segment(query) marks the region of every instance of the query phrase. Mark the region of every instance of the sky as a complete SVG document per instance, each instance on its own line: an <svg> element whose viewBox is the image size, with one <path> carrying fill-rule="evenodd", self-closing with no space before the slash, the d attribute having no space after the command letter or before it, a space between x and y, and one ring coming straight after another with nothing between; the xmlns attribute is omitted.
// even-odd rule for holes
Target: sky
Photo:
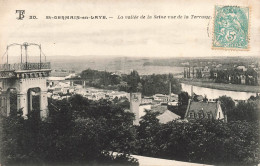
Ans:
<svg viewBox="0 0 260 166"><path fill-rule="evenodd" d="M0 0L0 56L4 55L7 44L16 43L24 43L24 42L41 44L43 52L48 56L61 56L65 55L78 56L117 56L140 57L199 57L222 56L260 56L260 1L256 0L224 1L188 0L179 2L147 0L139 1L133 0L129 1L123 0L94 1L50 0L45 1L41 0L36 2L30 1ZM250 49L247 51L238 51L216 50L212 50L212 41L214 10L214 5L229 5L248 6L251 8L250 15ZM48 20L45 16L101 16L114 17L104 20ZM155 15L168 16L176 16L181 15L211 16L212 19L154 19ZM118 19L118 16L130 16L132 15L143 16L151 15L153 19ZM22 20L17 20L18 14L15 13L16 10L25 10L25 18ZM13 56L19 54L19 47L13 47L8 55ZM37 47L30 47L30 54L37 54ZM30 15L39 18L36 20L29 19Z"/></svg>

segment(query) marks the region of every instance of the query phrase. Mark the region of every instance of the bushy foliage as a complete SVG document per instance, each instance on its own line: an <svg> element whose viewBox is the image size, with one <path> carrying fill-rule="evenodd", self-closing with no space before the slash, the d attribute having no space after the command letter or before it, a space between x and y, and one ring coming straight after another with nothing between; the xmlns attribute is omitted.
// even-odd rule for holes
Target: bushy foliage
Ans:
<svg viewBox="0 0 260 166"><path fill-rule="evenodd" d="M69 163L78 164L83 163L100 165L99 164L111 165L123 163L129 165L138 165L137 160L130 157L129 154L135 148L135 128L131 125L135 115L129 112L126 112L117 105L105 100L97 101L91 101L77 95L67 100L58 101L54 100L50 100L50 118L46 121L42 121L39 116L39 111L34 111L28 115L28 119L24 119L20 114L7 117L0 117L3 124L3 134L1 150L2 154L2 163L9 165L18 163L21 164L31 164L44 165L50 163ZM116 152L119 154L115 155L111 152Z"/></svg>
<svg viewBox="0 0 260 166"><path fill-rule="evenodd" d="M243 102L239 102L235 108L229 113L229 120L233 121L236 120L241 120L241 121L245 120L250 122L252 121L256 121L260 119L260 111L259 113L260 108L260 104L259 102L260 100L256 100L258 101L251 101Z"/></svg>
<svg viewBox="0 0 260 166"><path fill-rule="evenodd" d="M260 100L258 96L256 97L250 97L250 99L246 101L239 101L236 106L235 103L232 98L225 96L218 97L221 104L222 109L227 116L229 122L230 121L238 121L236 120L244 121L244 120L249 122L256 121L260 120L260 112L259 114L260 106Z"/></svg>
<svg viewBox="0 0 260 166"><path fill-rule="evenodd" d="M99 88L111 89L129 92L142 92L142 94L146 96L150 96L158 93L167 94L169 93L169 81L171 84L171 88L173 93L179 93L181 89L181 85L179 81L175 78L174 78L172 74L155 74L147 76L142 76L141 78L137 71L134 70L128 74L122 75L123 76L116 75L112 73L104 71L100 71L88 69L83 71L82 70L81 77L83 79L87 79L88 81L88 85Z"/></svg>
<svg viewBox="0 0 260 166"><path fill-rule="evenodd" d="M145 110L146 115L142 117L140 122L140 126L138 127L137 128L137 136L138 148L137 146L138 151L137 153L141 155L155 156L156 152L158 151L158 147L155 140L154 139L156 138L154 134L156 134L159 129L160 123L159 125L159 120L155 117L159 115L159 112L153 112L150 110Z"/></svg>
<svg viewBox="0 0 260 166"><path fill-rule="evenodd" d="M235 107L235 103L231 97L225 96L220 96L219 98L219 102L220 100L222 110L226 113L229 112L229 111L234 109Z"/></svg>
<svg viewBox="0 0 260 166"><path fill-rule="evenodd" d="M104 86L113 85L111 86L119 84L121 79L120 76L114 74L110 72L104 71L100 71L88 69L83 71L82 70L81 75L80 73L81 78L86 79L89 81L92 86L99 87L99 89L102 85Z"/></svg>
<svg viewBox="0 0 260 166"><path fill-rule="evenodd" d="M140 149L139 153L143 155L185 161L213 164L253 165L259 163L260 159L259 138L259 122L245 122L238 121L230 123L225 123L221 121L208 121L200 120L192 122L181 122L175 121L164 124L160 124L155 120L156 114L149 112L142 118L138 132L138 141Z"/></svg>
<svg viewBox="0 0 260 166"><path fill-rule="evenodd" d="M133 70L130 74L126 75L126 77L123 77L123 81L127 82L127 87L126 91L129 92L140 92L142 89L142 85L140 83L140 77L137 71Z"/></svg>
<svg viewBox="0 0 260 166"><path fill-rule="evenodd" d="M156 94L169 94L169 81L171 84L171 89L172 93L180 93L181 89L181 85L177 79L172 76L174 75L170 74L152 74L154 75L144 76L142 77L141 82L143 88L142 89L142 94L146 96L150 96Z"/></svg>
<svg viewBox="0 0 260 166"><path fill-rule="evenodd" d="M146 110L146 115L141 118L140 126L132 126L134 114L123 109L128 108L129 104L116 99L113 101L102 100L98 101L91 101L79 95L76 95L66 100L61 101L49 99L50 118L46 121L42 121L39 116L39 111L34 111L29 114L27 119L23 119L21 109L17 112L12 111L10 117L1 117L0 124L1 144L0 148L1 152L1 162L7 165L18 163L26 165L31 164L44 165L52 163L64 164L65 163L98 165L102 164L107 165L138 165L137 160L129 156L134 153L135 154L177 160L209 164L244 165L253 165L259 163L260 159L259 135L260 133L259 119L235 120L225 123L221 121L213 120L209 121L205 120L198 120L190 122L184 121L173 121L166 124L161 124L157 118L159 112L149 111ZM223 103L227 111L231 108L248 111L258 109L255 104L259 99L250 100L248 103L239 104L236 106L232 105L228 108L231 102L230 98L222 97ZM251 113L250 117L257 116Z"/></svg>
<svg viewBox="0 0 260 166"><path fill-rule="evenodd" d="M190 97L187 92L183 92L182 90L182 92L178 94L178 101L179 105L188 105L188 100L189 102Z"/></svg>

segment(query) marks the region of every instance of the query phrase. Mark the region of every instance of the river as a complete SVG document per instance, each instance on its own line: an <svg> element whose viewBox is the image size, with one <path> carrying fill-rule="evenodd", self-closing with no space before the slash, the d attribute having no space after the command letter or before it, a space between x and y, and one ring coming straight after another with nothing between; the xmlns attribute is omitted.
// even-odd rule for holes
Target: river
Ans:
<svg viewBox="0 0 260 166"><path fill-rule="evenodd" d="M221 96L225 95L230 97L235 100L246 100L252 96L256 96L256 93L246 92L229 91L225 90L221 90L208 88L196 86L193 86L193 91L195 94L204 96L206 95L208 99L215 99ZM181 83L182 87L182 90L188 92L189 95L191 95L191 86L193 85L189 85L187 84Z"/></svg>

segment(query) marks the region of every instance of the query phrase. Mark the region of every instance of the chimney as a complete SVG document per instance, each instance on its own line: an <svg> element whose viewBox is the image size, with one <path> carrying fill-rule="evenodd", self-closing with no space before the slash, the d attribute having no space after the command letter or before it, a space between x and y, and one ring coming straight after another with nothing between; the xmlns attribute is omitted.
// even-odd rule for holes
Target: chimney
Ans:
<svg viewBox="0 0 260 166"><path fill-rule="evenodd" d="M189 65L188 72L188 77L186 78L190 78L190 67Z"/></svg>
<svg viewBox="0 0 260 166"><path fill-rule="evenodd" d="M192 78L194 78L195 70L194 72L194 67L193 65L192 72Z"/></svg>
<svg viewBox="0 0 260 166"><path fill-rule="evenodd" d="M191 98L193 101L193 85L191 85Z"/></svg>
<svg viewBox="0 0 260 166"><path fill-rule="evenodd" d="M225 111L224 116L224 122L227 123L227 115Z"/></svg>
<svg viewBox="0 0 260 166"><path fill-rule="evenodd" d="M169 100L171 103L171 83L169 79Z"/></svg>

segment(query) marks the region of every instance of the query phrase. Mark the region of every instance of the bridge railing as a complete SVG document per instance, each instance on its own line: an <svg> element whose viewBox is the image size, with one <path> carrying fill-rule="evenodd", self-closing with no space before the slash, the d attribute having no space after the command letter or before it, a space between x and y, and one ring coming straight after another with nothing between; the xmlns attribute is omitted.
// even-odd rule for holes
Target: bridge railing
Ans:
<svg viewBox="0 0 260 166"><path fill-rule="evenodd" d="M24 63L8 64L0 64L0 71L5 71L26 70L34 70L47 69L51 69L51 67L50 62L46 62L42 63Z"/></svg>

